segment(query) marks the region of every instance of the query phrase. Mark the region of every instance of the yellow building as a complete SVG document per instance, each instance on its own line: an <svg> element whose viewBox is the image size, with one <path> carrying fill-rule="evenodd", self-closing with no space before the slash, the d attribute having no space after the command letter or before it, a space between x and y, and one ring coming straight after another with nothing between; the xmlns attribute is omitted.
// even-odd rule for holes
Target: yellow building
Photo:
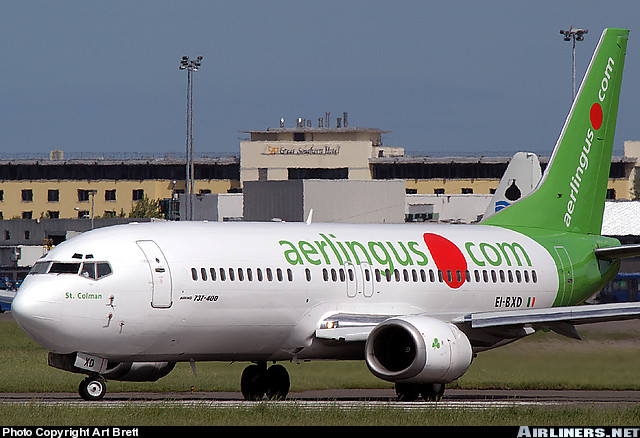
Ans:
<svg viewBox="0 0 640 438"><path fill-rule="evenodd" d="M81 217L109 217L128 216L135 202L145 197L155 200L174 199L185 190L185 161L170 159L150 160L26 160L0 161L0 219L76 218ZM194 193L225 193L238 188L238 162L236 158L196 159Z"/></svg>
<svg viewBox="0 0 640 438"><path fill-rule="evenodd" d="M194 194L240 192L244 181L307 179L362 180L404 180L408 194L452 195L467 194L491 194L497 187L511 157L453 157L445 158L404 156L404 149L382 146L382 135L387 132L378 129L341 126L333 128L327 126L314 128L305 123L295 128L278 128L250 132L250 140L240 142L240 157L216 158L198 158L195 162ZM128 216L135 202L144 197L161 201L168 219L177 218L177 195L185 192L185 161L172 158L110 160L64 159L60 153L43 160L0 160L0 219L79 218ZM635 171L640 154L640 141L626 141L624 156L612 159L607 199L631 199ZM540 162L543 169L549 159L541 157Z"/></svg>

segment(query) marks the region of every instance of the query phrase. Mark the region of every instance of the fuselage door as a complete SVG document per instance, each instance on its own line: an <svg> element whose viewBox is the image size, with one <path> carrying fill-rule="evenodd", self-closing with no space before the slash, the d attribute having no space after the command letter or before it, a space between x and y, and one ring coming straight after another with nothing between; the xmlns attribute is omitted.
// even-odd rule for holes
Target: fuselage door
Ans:
<svg viewBox="0 0 640 438"><path fill-rule="evenodd" d="M571 301L573 290L573 267L567 250L562 246L554 246L554 249L561 263L561 274L559 279L560 285L559 289L562 294L561 305L568 305Z"/></svg>
<svg viewBox="0 0 640 438"><path fill-rule="evenodd" d="M144 240L136 242L143 252L146 258L150 268L152 281L151 290L151 303L152 307L161 308L167 308L172 306L172 281L169 266L164 255L159 247L154 241L148 240Z"/></svg>
<svg viewBox="0 0 640 438"><path fill-rule="evenodd" d="M364 297L369 297L373 296L373 273L370 265L366 263L356 265L351 262L346 262L344 268L346 273L347 291L347 296L352 299L361 293Z"/></svg>

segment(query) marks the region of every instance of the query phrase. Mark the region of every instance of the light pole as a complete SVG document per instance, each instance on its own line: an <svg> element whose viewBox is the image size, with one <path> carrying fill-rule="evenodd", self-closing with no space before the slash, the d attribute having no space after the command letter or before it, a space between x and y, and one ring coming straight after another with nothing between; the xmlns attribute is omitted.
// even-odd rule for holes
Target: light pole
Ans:
<svg viewBox="0 0 640 438"><path fill-rule="evenodd" d="M197 71L201 64L203 57L199 56L194 60L189 60L189 56L183 56L180 61L179 70L187 70L187 120L186 149L186 179L185 183L186 201L186 220L193 220L193 182L194 176L193 153L193 73Z"/></svg>
<svg viewBox="0 0 640 438"><path fill-rule="evenodd" d="M564 35L564 41L572 41L572 104L575 99L576 92L575 89L575 45L576 41L584 41L584 35L588 33L588 29L574 29L572 25L569 30L560 30L560 34Z"/></svg>

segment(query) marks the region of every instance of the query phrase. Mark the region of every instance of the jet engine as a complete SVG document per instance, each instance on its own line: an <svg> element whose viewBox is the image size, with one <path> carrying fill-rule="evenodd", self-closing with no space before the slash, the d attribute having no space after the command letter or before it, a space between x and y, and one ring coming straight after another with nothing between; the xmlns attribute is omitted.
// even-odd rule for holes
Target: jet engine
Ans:
<svg viewBox="0 0 640 438"><path fill-rule="evenodd" d="M374 328L368 337L365 348L366 362L371 372L377 377L387 381L409 383L448 383L457 379L466 372L472 361L472 347L467 337L455 325L424 316L416 315L388 319Z"/></svg>
<svg viewBox="0 0 640 438"><path fill-rule="evenodd" d="M109 380L130 381L135 381L139 382L148 381L155 381L165 376L171 372L175 366L175 362L109 362L105 371L100 374L104 378ZM74 365L76 354L59 354L50 352L48 361L50 366L75 373L86 373L86 370L80 369Z"/></svg>

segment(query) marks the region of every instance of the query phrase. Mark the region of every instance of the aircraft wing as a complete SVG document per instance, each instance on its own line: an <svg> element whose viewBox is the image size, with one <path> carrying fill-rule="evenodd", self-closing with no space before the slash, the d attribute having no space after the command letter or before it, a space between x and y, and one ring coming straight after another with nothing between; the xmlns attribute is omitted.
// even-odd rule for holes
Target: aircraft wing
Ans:
<svg viewBox="0 0 640 438"><path fill-rule="evenodd" d="M338 313L325 318L320 323L315 333L316 337L321 339L350 342L362 342L366 341L369 334L374 327L386 320L397 315L361 314Z"/></svg>
<svg viewBox="0 0 640 438"><path fill-rule="evenodd" d="M517 338L533 332L529 327L542 328L547 328L559 334L580 340L580 336L574 326L584 324L611 321L618 321L640 318L640 302L630 302L545 308L471 313L450 320L470 335L473 332L486 332L496 336L507 338ZM370 332L379 324L388 319L400 315L360 314L339 313L323 318L315 332L316 337L320 339L349 342L365 342Z"/></svg>
<svg viewBox="0 0 640 438"><path fill-rule="evenodd" d="M535 327L548 328L560 334L579 339L579 335L573 326L583 324L611 321L617 321L640 318L640 302L601 304L532 309L473 313L455 319L451 322L459 325L464 324L473 329L501 328L531 326Z"/></svg>
<svg viewBox="0 0 640 438"><path fill-rule="evenodd" d="M623 258L627 258L636 257L640 256L640 244L631 244L629 245L625 245L613 247L595 249L595 254L598 259L607 260L614 260Z"/></svg>

